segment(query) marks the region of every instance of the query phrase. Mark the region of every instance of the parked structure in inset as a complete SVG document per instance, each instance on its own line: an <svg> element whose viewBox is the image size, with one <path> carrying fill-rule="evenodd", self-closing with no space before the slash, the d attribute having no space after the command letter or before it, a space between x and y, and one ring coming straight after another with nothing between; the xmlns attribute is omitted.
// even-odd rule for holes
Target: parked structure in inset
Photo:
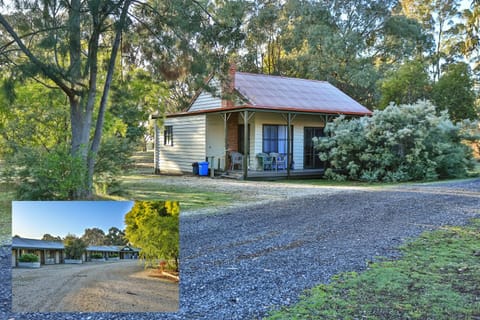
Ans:
<svg viewBox="0 0 480 320"><path fill-rule="evenodd" d="M65 262L65 245L60 241L49 241L34 239L23 238L16 236L12 238L12 267L17 267L19 257L24 254L34 254L38 256L41 265L52 264L59 264ZM127 245L123 246L108 246L88 246L82 256L82 260L83 262L92 260L92 255L99 254L105 260L137 259L139 255L140 249L132 247Z"/></svg>

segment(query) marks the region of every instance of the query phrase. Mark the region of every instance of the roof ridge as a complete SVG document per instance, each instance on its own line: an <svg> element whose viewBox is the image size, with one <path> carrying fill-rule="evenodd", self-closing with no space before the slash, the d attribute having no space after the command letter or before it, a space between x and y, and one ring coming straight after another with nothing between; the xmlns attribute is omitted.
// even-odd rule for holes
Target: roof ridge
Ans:
<svg viewBox="0 0 480 320"><path fill-rule="evenodd" d="M265 74L259 73L246 72L240 71L236 71L236 74L242 74L255 76L272 77L284 79L291 79L297 81L307 81L325 83L332 85L331 84L329 81L323 80L312 79L302 78L298 78L290 76L274 75Z"/></svg>
<svg viewBox="0 0 480 320"><path fill-rule="evenodd" d="M60 242L64 240L47 240L31 238L22 237L17 235L16 235L11 238L16 238L24 240L33 240L37 241L52 242Z"/></svg>

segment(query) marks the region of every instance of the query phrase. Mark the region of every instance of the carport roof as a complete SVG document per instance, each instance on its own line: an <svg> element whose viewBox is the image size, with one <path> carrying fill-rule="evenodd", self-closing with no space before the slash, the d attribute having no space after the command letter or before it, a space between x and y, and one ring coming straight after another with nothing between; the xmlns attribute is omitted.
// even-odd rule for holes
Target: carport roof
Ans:
<svg viewBox="0 0 480 320"><path fill-rule="evenodd" d="M49 241L34 239L23 238L16 236L12 238L12 248L33 249L53 249L62 250L64 249L64 245L62 242L58 241Z"/></svg>
<svg viewBox="0 0 480 320"><path fill-rule="evenodd" d="M86 249L86 251L92 251L109 252L119 252L125 246L110 246L102 245L100 246L88 246Z"/></svg>

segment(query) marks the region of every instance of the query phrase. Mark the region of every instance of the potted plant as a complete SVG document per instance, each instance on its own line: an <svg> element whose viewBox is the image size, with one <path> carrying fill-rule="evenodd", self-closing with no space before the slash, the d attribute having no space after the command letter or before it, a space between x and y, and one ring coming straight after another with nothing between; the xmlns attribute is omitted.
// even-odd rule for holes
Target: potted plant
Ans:
<svg viewBox="0 0 480 320"><path fill-rule="evenodd" d="M37 255L33 254L23 254L25 255L21 255L18 260L18 267L27 268L40 268L40 265L39 258Z"/></svg>
<svg viewBox="0 0 480 320"><path fill-rule="evenodd" d="M117 253L113 253L109 255L108 259L111 260L119 260L119 255Z"/></svg>
<svg viewBox="0 0 480 320"><path fill-rule="evenodd" d="M101 253L92 253L90 257L92 262L98 262L103 261L101 262L105 261L105 259Z"/></svg>

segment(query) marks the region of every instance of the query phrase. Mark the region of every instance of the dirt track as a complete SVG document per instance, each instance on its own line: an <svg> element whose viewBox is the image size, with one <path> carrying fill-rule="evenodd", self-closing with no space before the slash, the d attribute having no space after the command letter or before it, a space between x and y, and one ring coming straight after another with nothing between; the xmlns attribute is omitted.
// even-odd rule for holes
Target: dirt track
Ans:
<svg viewBox="0 0 480 320"><path fill-rule="evenodd" d="M54 312L63 311L118 312L173 312L178 310L179 289L177 283L147 276L150 271L144 269L142 264L135 260L110 262L90 263L79 265L63 264L57 265L43 266L39 269L25 269L13 268L12 273L12 308L14 312Z"/></svg>

